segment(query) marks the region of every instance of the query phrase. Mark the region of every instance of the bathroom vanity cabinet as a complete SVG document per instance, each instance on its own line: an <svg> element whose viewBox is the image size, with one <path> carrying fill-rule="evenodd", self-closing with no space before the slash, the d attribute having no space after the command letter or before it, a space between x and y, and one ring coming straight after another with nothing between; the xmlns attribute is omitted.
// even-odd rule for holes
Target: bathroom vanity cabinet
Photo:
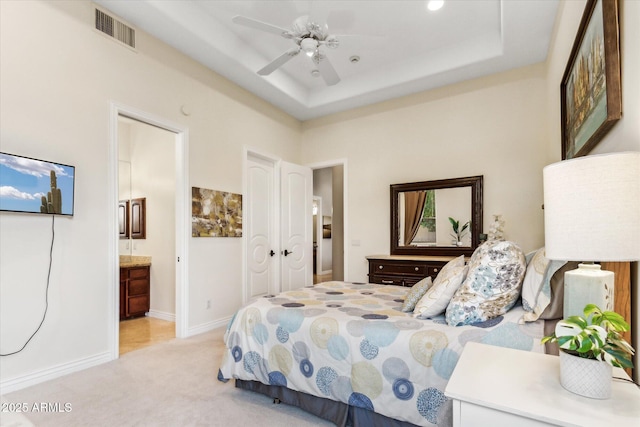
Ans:
<svg viewBox="0 0 640 427"><path fill-rule="evenodd" d="M121 320L145 315L150 309L150 265L144 265L142 266L120 267L120 318Z"/></svg>

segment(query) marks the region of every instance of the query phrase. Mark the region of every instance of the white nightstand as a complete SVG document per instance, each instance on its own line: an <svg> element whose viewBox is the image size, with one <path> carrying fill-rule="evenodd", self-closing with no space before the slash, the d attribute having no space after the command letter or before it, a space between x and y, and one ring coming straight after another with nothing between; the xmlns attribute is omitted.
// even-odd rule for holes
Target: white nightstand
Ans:
<svg viewBox="0 0 640 427"><path fill-rule="evenodd" d="M445 390L445 395L453 399L453 427L488 426L496 427L529 426L616 426L640 427L640 389L631 382L613 379L611 399L602 400L590 399L569 392L562 387L559 380L559 360L557 356L529 352L468 342ZM629 378L622 369L614 368L614 377Z"/></svg>

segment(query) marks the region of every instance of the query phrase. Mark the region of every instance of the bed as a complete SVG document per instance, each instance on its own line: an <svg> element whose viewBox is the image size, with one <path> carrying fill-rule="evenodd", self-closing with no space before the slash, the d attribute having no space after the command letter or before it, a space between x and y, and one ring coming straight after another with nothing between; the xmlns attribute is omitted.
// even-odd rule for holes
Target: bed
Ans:
<svg viewBox="0 0 640 427"><path fill-rule="evenodd" d="M500 259L505 252L485 247L483 259L472 258L465 267L463 283L457 283L455 296L442 295L447 301L447 310L441 314L415 318L421 303L415 304L415 312L403 312L419 284L412 288L366 283L333 281L261 298L241 308L229 323L225 336L226 350L217 378L225 382L233 378L237 387L265 394L285 403L292 404L341 426L451 426L452 403L444 394L445 387L467 342L471 341L535 352L546 352L539 339L549 332L549 309L559 310L555 302L563 296L556 293L563 283L553 285L553 277L562 277L563 270L573 266L539 262L542 249L524 259L524 254L518 255L515 268L512 260ZM474 274L482 274L489 287L500 283L499 298L505 299L505 275L518 286L510 291L512 301L504 306L504 311L485 319L473 313L473 297L460 292ZM427 294L435 289L438 279L447 271L444 267L432 285L427 282ZM459 320L459 316L467 316L470 324L450 325ZM539 298L545 296L544 307L536 306ZM480 288L485 297L491 292ZM420 302L428 296L423 293Z"/></svg>

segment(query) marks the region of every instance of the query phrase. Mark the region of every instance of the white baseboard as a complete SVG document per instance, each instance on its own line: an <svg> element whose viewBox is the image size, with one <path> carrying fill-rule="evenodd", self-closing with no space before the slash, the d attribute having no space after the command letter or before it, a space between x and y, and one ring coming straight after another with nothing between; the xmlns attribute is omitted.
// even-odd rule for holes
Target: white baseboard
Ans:
<svg viewBox="0 0 640 427"><path fill-rule="evenodd" d="M62 364L36 372L0 382L0 388L3 394L9 393L18 390L63 376L109 362L113 360L110 352L104 352L93 356Z"/></svg>
<svg viewBox="0 0 640 427"><path fill-rule="evenodd" d="M0 382L0 390L5 394L47 381L57 378L114 360L111 356L111 352L105 352L93 356L62 364L36 372L18 377L6 380ZM213 330L218 328L227 326L232 316L208 322L192 327L187 330L187 337L196 335ZM150 311L147 316L160 318L166 320L175 321L175 315L170 314L157 311Z"/></svg>
<svg viewBox="0 0 640 427"><path fill-rule="evenodd" d="M145 314L149 317L157 318L159 319L168 321L175 322L176 320L175 314L156 310L151 310Z"/></svg>
<svg viewBox="0 0 640 427"><path fill-rule="evenodd" d="M216 329L227 326L232 317L230 315L229 317L208 322L192 327L188 328L187 333L187 337L196 335Z"/></svg>

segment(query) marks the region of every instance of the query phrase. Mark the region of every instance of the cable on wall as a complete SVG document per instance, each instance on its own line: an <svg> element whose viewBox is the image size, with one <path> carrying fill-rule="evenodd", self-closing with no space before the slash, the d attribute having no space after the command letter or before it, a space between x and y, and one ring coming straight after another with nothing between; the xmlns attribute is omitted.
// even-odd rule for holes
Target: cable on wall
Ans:
<svg viewBox="0 0 640 427"><path fill-rule="evenodd" d="M10 353L4 353L0 354L3 357L13 355L18 353L22 351L28 344L37 333L39 331L45 320L48 309L48 297L50 280L50 276L52 264L52 256L54 244L55 236L55 229L54 225L55 221L55 215L52 215L52 230L50 250L49 257L49 264L46 284L45 299L45 307L42 319L36 329L31 335L20 349Z"/></svg>

